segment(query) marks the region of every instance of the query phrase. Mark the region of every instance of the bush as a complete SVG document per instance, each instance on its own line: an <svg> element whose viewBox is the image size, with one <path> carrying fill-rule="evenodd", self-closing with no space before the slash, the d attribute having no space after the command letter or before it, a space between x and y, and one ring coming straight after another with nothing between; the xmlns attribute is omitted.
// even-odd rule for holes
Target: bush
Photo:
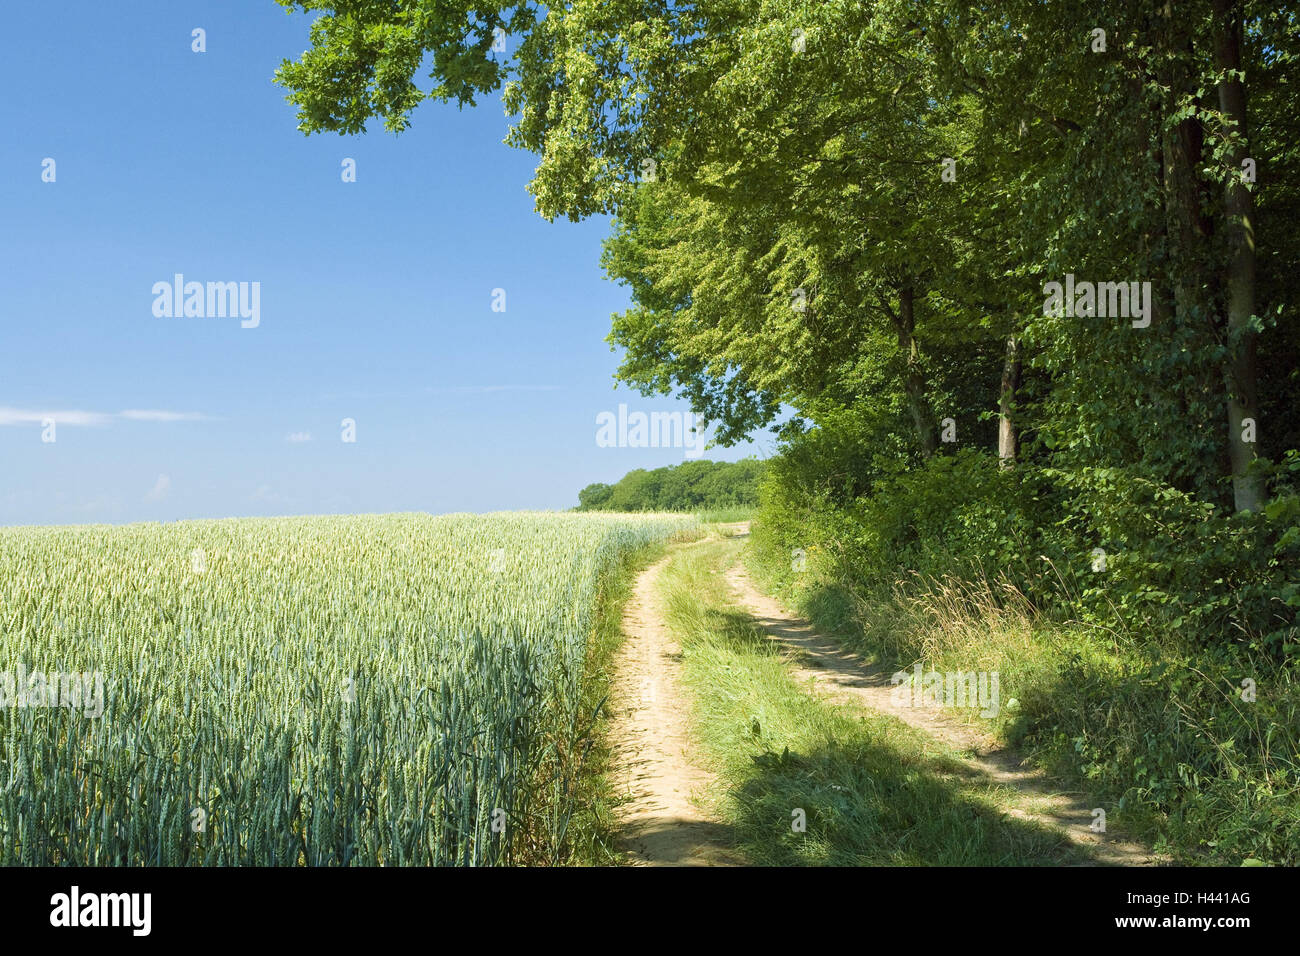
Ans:
<svg viewBox="0 0 1300 956"><path fill-rule="evenodd" d="M1091 470L1059 477L1062 483L1075 489L1076 516L1061 533L1062 545L1082 555L1097 546L1105 551L1105 571L1077 577L1080 616L1130 628L1153 629L1198 646L1211 647L1229 643L1261 647L1278 659L1297 650L1296 614L1300 604L1300 498L1290 484L1290 475L1300 473L1300 457L1290 454L1281 468L1271 469L1273 496L1263 512L1226 514L1188 494L1113 470Z"/></svg>

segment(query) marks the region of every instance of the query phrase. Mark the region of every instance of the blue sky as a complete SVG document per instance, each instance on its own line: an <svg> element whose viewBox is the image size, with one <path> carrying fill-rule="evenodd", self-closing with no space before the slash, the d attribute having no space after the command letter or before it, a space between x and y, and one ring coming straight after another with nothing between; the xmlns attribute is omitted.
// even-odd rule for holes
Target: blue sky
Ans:
<svg viewBox="0 0 1300 956"><path fill-rule="evenodd" d="M625 401L631 410L686 411L686 404L613 387L617 357L605 342L610 314L627 306L626 290L605 279L597 260L608 221L546 223L525 191L536 157L502 145L508 122L496 96L467 111L428 101L400 137L374 126L364 137L304 136L272 75L282 58L296 58L307 45L308 20L266 0L193 3L19 5L7 11L0 66L6 92L5 135L0 142L0 255L0 524L114 522L251 515L419 510L431 512L570 507L585 483L613 480L632 468L679 463L684 449L598 448L595 417ZM237 318L157 318L152 287L178 273L195 282L260 282L260 325L245 330ZM704 457L731 460L772 450L765 433L756 446L710 450ZM191 30L205 29L207 52L191 52ZM357 182L341 182L342 159L356 160ZM342 419L356 421L356 442L341 441ZM55 441L42 441L42 418L53 415ZM506 290L506 311L492 311L492 290ZM55 182L42 182L44 159L54 159Z"/></svg>

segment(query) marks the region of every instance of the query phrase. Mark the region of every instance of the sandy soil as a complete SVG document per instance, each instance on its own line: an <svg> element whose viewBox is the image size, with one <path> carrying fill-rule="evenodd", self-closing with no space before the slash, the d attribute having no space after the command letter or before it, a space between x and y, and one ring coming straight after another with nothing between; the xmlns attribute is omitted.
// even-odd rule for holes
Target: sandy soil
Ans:
<svg viewBox="0 0 1300 956"><path fill-rule="evenodd" d="M1105 834L1092 832L1092 809L1098 806L1083 794L1061 792L1039 771L1024 768L1018 757L975 728L954 719L941 708L908 706L896 701L889 671L868 666L863 660L828 637L815 632L809 623L789 613L775 600L757 590L744 567L738 562L727 571L727 579L742 605L771 637L789 647L792 668L799 680L837 700L855 700L876 711L887 713L924 731L958 751L971 766L986 775L991 782L1015 789L1025 795L1024 809L1009 809L1008 814L1061 830L1075 843L1089 848L1098 863L1124 865L1154 865L1164 862L1148 849L1127 840L1110 826ZM744 535L749 529L741 526L736 533Z"/></svg>
<svg viewBox="0 0 1300 956"><path fill-rule="evenodd" d="M627 800L618 807L618 840L633 865L740 866L744 861L727 847L726 826L709 817L692 798L714 779L697 765L691 752L688 730L689 699L682 692L680 678L680 649L666 628L656 583L668 559L663 558L640 574L622 618L626 639L616 659L612 694L611 741L615 754L615 781Z"/></svg>

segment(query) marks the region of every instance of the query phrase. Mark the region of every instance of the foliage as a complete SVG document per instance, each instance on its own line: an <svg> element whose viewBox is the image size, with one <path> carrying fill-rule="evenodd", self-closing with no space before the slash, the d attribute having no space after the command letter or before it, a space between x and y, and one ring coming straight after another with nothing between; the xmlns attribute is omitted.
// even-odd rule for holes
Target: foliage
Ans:
<svg viewBox="0 0 1300 956"><path fill-rule="evenodd" d="M1220 514L1188 495L1099 474L1063 492L1061 478L1024 466L1003 472L984 454L966 449L896 473L860 466L847 494L819 480L819 469L836 470L868 461L872 440L818 428L792 443L768 468L755 534L768 577L817 622L891 665L1000 671L1004 696L1021 704L1001 728L1009 740L1067 776L1177 857L1235 864L1248 857L1293 866L1300 858L1300 682L1296 673L1300 576L1300 502L1294 484L1300 462L1293 454L1270 474L1271 499L1265 513ZM790 556L797 547L806 555L807 571L795 574ZM1105 544L1105 564L1098 567L1091 547Z"/></svg>
<svg viewBox="0 0 1300 956"><path fill-rule="evenodd" d="M612 485L597 483L580 490L578 511L665 512L687 512L718 511L732 508L757 506L757 483L764 469L763 463L751 458L732 463L697 460L651 470L635 469Z"/></svg>

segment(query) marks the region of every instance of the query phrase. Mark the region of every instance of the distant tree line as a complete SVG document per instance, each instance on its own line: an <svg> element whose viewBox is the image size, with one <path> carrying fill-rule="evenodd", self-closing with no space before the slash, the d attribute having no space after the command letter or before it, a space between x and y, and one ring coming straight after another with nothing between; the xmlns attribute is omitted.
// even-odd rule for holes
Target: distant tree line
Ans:
<svg viewBox="0 0 1300 956"><path fill-rule="evenodd" d="M763 462L753 459L746 459L734 463L699 460L650 470L638 469L631 471L614 484L592 483L579 492L579 511L698 511L757 505L757 483L763 472Z"/></svg>

